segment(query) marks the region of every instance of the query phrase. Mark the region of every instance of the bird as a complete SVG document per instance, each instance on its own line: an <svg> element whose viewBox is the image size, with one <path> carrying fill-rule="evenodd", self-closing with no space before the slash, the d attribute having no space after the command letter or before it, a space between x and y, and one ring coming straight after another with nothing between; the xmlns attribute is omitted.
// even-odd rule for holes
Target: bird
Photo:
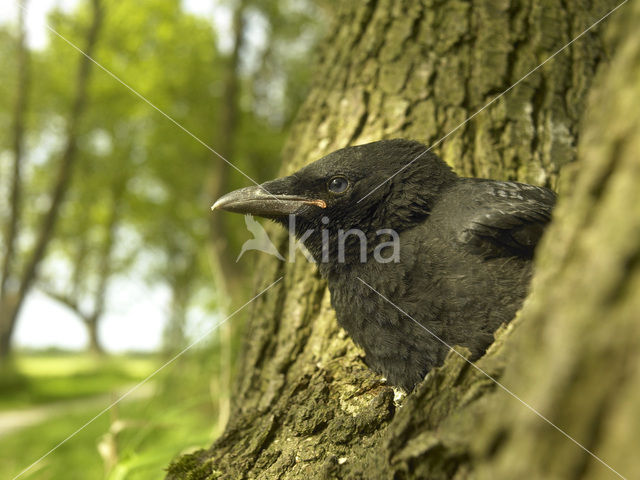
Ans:
<svg viewBox="0 0 640 480"><path fill-rule="evenodd" d="M442 365L449 350L457 345L470 350L470 361L478 360L494 340L494 333L499 326L512 320L528 293L535 250L551 218L557 195L548 188L510 181L463 177L420 142L399 138L346 147L333 152L290 175L230 192L216 201L211 209L261 216L281 224L304 243L327 282L338 323L363 350L365 363L392 384L410 392L435 367Z"/></svg>
<svg viewBox="0 0 640 480"><path fill-rule="evenodd" d="M251 250L257 250L275 256L282 261L286 261L271 241L267 233L260 223L255 220L251 214L245 214L245 224L248 231L252 233L253 238L245 241L236 260L236 264L245 252Z"/></svg>

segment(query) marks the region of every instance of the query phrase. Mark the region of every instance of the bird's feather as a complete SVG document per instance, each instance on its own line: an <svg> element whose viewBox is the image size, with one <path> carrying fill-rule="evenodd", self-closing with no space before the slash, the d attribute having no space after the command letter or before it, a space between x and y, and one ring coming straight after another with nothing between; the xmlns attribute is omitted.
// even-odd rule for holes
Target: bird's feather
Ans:
<svg viewBox="0 0 640 480"><path fill-rule="evenodd" d="M551 214L555 201L555 193L545 188L513 182L485 181L473 180L473 198L464 214L460 216L460 222L458 226L457 238L470 252L487 257L517 256L532 258L536 246L551 218Z"/></svg>

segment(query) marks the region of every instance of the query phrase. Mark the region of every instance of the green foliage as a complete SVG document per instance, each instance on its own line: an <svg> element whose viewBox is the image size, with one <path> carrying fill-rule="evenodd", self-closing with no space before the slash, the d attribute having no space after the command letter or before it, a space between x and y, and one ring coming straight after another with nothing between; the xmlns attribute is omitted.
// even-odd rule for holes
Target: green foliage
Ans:
<svg viewBox="0 0 640 480"><path fill-rule="evenodd" d="M19 433L0 438L0 475L4 478L12 478L71 433L95 414L95 410L79 409L63 416L48 420L38 425L26 428ZM35 478L48 480L63 478L71 480L82 480L90 478L101 478L103 471L102 462L96 447L97 439L109 426L109 417L102 417L74 437L72 441L66 443L56 450L55 455L44 460L23 477L27 479Z"/></svg>
<svg viewBox="0 0 640 480"><path fill-rule="evenodd" d="M82 430L34 468L33 478L55 479L59 478L80 479L90 478L127 479L149 479L162 477L164 469L172 458L196 448L206 446L216 434L216 411L208 383L201 380L211 365L212 359L207 363L201 354L176 360L172 370L168 370L153 378L151 392L142 398L126 399ZM19 355L16 359L17 367L33 392L49 392L49 399L55 398L60 401L49 407L48 419L43 422L0 437L0 478L11 478L84 424L117 398L113 395L104 395L112 392L124 392L132 383L145 377L158 366L157 360L136 356L125 356L104 361L87 355L63 354ZM72 403L61 401L74 398L80 393L101 384L103 388L94 388L93 395L83 400L74 399ZM92 375L97 380L86 385ZM31 401L41 401L43 397L34 397Z"/></svg>
<svg viewBox="0 0 640 480"><path fill-rule="evenodd" d="M127 272L140 252L146 251L154 261L145 268L149 281L162 280L167 274L167 265L179 265L189 269L195 281L203 277L192 268L206 236L206 210L201 203L202 181L211 158L210 153L192 138L110 76L99 70L93 73L89 92L90 102L83 120L77 144L82 158L75 173L73 185L53 246L53 258L61 262L64 267L49 263L48 280L63 289L72 279L62 278L61 269L70 277L82 260L83 265L77 282L86 294L97 288L100 260L107 237L109 222L116 210L119 238L110 262L112 273ZM135 4L111 1L105 2L105 21L95 57L100 63L198 137L207 139L218 99L214 93L219 74L213 66L219 61L214 32L206 21L181 12L178 2L146 0ZM77 58L53 39L50 47L39 55L38 63L45 80L39 83L44 108L38 108L39 114L49 111L51 116L63 116L71 95L68 74ZM77 18L55 14L52 20L55 28L72 41L80 43L81 34L76 26ZM52 152L38 173L47 178L50 164L56 161L56 151Z"/></svg>
<svg viewBox="0 0 640 480"><path fill-rule="evenodd" d="M207 196L207 179L222 160L207 147L214 148L223 124L224 80L230 53L218 49L218 34L212 21L186 12L177 0L143 0L136 3L102 0L104 16L94 57L112 76L93 64L89 83L88 100L75 140L79 156L65 204L41 272L42 284L49 290L72 296L87 314L114 276L134 276L152 284L165 284L180 300L183 315L193 306L213 312L219 305L212 287L212 265L206 247L210 235L208 207L214 199ZM232 141L233 165L258 181L275 175L286 131L307 88L310 71L309 53L322 30L320 10L311 2L248 2L245 7L245 43L240 53L238 123ZM49 203L49 194L67 133L67 121L74 97L74 77L81 54L53 33L46 48L31 52L29 100L23 210L16 262L18 272L30 253L34 233ZM12 94L15 90L15 37L11 28L0 29L0 52L8 67L0 75L0 127L0 152L3 190L7 187L11 146ZM83 2L71 13L55 10L47 21L59 34L82 49L91 14L88 2ZM242 218L224 219L229 256L234 257L247 237ZM226 164L230 177L224 191L247 185L248 179ZM222 2L219 8L238 8L234 2Z"/></svg>

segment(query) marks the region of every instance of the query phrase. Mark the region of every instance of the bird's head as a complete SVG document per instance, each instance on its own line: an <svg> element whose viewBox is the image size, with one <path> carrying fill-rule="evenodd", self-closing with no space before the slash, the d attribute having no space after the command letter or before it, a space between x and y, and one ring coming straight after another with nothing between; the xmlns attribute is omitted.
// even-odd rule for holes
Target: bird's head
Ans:
<svg viewBox="0 0 640 480"><path fill-rule="evenodd" d="M215 202L212 208L259 216L271 219L286 226L290 224L289 216L294 214L296 235L300 236L311 229L318 232L324 229L335 234L338 230L360 229L368 235L385 228L401 231L427 216L434 201L443 187L455 181L457 176L445 163L420 143L402 139L393 139L340 149L310 164L291 175L266 182L261 185L247 187L228 193ZM313 235L307 237L305 244L315 257L318 251L319 234L317 239Z"/></svg>

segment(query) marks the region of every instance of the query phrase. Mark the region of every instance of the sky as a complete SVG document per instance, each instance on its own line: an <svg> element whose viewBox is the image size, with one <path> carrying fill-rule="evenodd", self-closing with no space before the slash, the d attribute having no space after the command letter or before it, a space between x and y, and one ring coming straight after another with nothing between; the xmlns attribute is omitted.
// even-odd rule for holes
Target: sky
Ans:
<svg viewBox="0 0 640 480"><path fill-rule="evenodd" d="M128 279L121 279L114 282L109 291L109 305L118 305L117 310L108 311L100 326L100 337L105 348L111 352L136 351L154 351L161 346L163 330L166 322L169 293L166 288L156 287L151 289L143 283ZM55 347L70 349L84 349L88 339L85 326L68 310L36 290L28 295L17 323L14 340L16 347L40 348ZM56 7L72 12L80 0L28 0L26 11L27 41L30 47L38 49L44 48L51 39L46 26L46 17L49 11ZM224 51L232 47L229 37L231 18L230 11L213 0L182 0L186 10L209 19L214 23L219 34L219 48ZM190 320L188 328L192 338L199 337L217 318L207 318L205 314L196 312ZM0 0L0 23L15 22L20 2L16 0ZM248 32L249 42L260 43L263 33L255 29ZM130 94L123 88L123 95Z"/></svg>
<svg viewBox="0 0 640 480"><path fill-rule="evenodd" d="M80 0L28 0L26 10L27 42L33 48L43 48L48 42L49 34L46 24L46 17L51 10L57 7L67 12L71 12L78 4ZM218 46L224 53L232 48L231 29L231 13L229 9L219 4L214 0L182 0L183 7L188 11L208 19L214 23L219 34ZM9 21L13 22L17 17L17 8L26 2L17 0L2 0L0 7L0 24ZM259 28L248 31L249 42L259 43L264 36Z"/></svg>
<svg viewBox="0 0 640 480"><path fill-rule="evenodd" d="M152 291L146 291L145 286L136 282L119 281L110 289L116 291L108 305L119 305L118 311L110 310L100 324L100 337L105 348L112 352L137 351L155 351L161 344L163 330L166 318L165 312L169 293L159 288ZM50 300L35 289L27 298L16 327L15 342L16 347L44 348L53 346L68 349L84 349L88 342L86 329L76 316L58 303Z"/></svg>
<svg viewBox="0 0 640 480"><path fill-rule="evenodd" d="M46 27L46 16L51 9L58 7L66 11L70 11L78 4L78 0L30 0L26 2L26 16L27 38L28 44L33 48L43 48L47 43L48 35L48 31ZM22 5L24 1L12 0L3 0L0 9L0 22L15 21L17 15L18 5Z"/></svg>

